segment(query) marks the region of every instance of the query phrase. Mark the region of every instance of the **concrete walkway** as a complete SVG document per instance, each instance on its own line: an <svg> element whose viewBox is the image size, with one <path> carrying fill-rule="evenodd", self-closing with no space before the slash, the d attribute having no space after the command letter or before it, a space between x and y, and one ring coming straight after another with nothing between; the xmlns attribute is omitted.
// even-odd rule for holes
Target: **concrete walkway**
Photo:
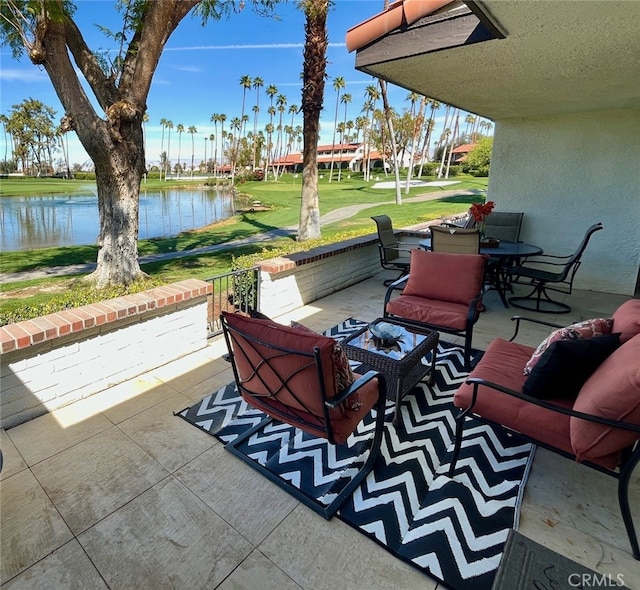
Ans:
<svg viewBox="0 0 640 590"><path fill-rule="evenodd" d="M279 237L294 236L299 226L295 225L284 228L276 228L244 238L204 247L183 251L161 253L143 256L139 258L141 264L174 259L189 256L205 254L227 249L233 246L239 246L256 243L266 242ZM90 273L96 268L96 263L87 263L52 267L30 271L11 273L0 273L0 282L5 283ZM358 204L336 209L321 217L320 224L322 226L351 217L360 211L386 204L395 206L395 200L381 203ZM411 197L402 198L402 203L430 201L453 196L484 195L486 191L478 189L479 190L444 190Z"/></svg>

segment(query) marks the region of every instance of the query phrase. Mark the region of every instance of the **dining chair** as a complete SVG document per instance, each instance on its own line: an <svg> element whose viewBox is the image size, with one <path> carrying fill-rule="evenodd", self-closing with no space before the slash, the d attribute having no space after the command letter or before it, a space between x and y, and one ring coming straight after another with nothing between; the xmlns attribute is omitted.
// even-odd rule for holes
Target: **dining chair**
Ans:
<svg viewBox="0 0 640 590"><path fill-rule="evenodd" d="M567 304L551 298L550 291L567 295L572 293L574 278L581 263L581 259L591 237L594 233L603 229L602 223L597 223L588 228L576 250L571 254L563 256L559 255L541 254L525 258L523 262L510 271L513 278L511 284L524 284L533 288L527 295L510 297L508 301L512 306L530 311L562 314L571 312L571 307Z"/></svg>
<svg viewBox="0 0 640 590"><path fill-rule="evenodd" d="M448 226L431 226L431 251L462 254L478 254L480 250L480 235L478 229L452 227Z"/></svg>
<svg viewBox="0 0 640 590"><path fill-rule="evenodd" d="M372 216L371 219L376 223L378 238L378 245L381 265L383 269L400 271L399 276L395 279L389 279L384 281L384 285L388 286L395 281L408 273L410 268L410 252L416 246L403 245L397 237L392 224L390 217L386 215Z"/></svg>
<svg viewBox="0 0 640 590"><path fill-rule="evenodd" d="M519 241L520 234L524 213L520 212L493 211L484 221L484 230L486 236L502 241Z"/></svg>

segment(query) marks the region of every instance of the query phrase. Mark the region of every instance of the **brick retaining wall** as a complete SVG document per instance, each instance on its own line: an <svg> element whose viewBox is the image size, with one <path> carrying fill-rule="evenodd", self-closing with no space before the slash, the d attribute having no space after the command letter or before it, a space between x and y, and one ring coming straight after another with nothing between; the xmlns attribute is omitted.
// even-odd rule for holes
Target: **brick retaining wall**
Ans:
<svg viewBox="0 0 640 590"><path fill-rule="evenodd" d="M0 344L2 353L0 383L0 427L7 428L89 396L206 346L207 342L207 297L211 292L212 286L201 280L191 279L126 296L0 327Z"/></svg>

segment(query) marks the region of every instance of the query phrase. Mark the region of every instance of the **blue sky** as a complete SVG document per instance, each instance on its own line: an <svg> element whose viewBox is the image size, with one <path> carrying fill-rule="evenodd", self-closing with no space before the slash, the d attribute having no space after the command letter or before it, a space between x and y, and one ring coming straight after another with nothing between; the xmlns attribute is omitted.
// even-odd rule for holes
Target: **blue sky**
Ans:
<svg viewBox="0 0 640 590"><path fill-rule="evenodd" d="M214 112L227 114L226 131L230 120L241 115L243 90L240 84L241 76L261 77L265 83L260 93L259 131L268 123L268 98L264 91L272 83L287 99L287 107L301 102L300 74L303 68L304 16L292 0L277 8L278 20L258 16L251 10L249 0L243 11L229 19L211 21L203 28L198 17L189 15L180 24L167 43L154 77L147 104L149 120L147 124L147 161L158 161L161 149L161 118L174 122L170 157L177 158L178 140L174 127L181 123L187 130L191 125L197 129L194 139L196 164L204 157L205 139L215 132L211 117ZM332 81L339 76L344 78L347 87L340 92L349 92L354 98L348 108L348 118L353 120L361 114L366 86L376 82L373 78L355 70L355 53L348 53L345 44L346 30L382 10L383 0L336 0L328 19L329 45L324 107L321 119L321 143L331 143L336 100ZM56 110L55 119L58 123L64 113L47 75L24 57L19 61L14 60L4 47L0 56L0 112L8 114L12 106L28 98L37 99ZM113 42L98 29L97 24L116 32L122 21L110 0L81 0L77 5L76 22L92 50L105 50L113 47ZM389 85L389 102L399 111L410 106L407 89ZM70 162L82 164L89 159L74 133L69 135ZM256 90L247 91L245 108L252 130ZM185 132L180 139L182 159L191 155L191 136ZM303 125L301 112L294 120L294 125ZM0 137L0 153L4 154L4 138ZM445 109L439 109L440 129ZM343 118L344 108L340 106L339 121ZM286 124L290 123L291 115L285 115Z"/></svg>

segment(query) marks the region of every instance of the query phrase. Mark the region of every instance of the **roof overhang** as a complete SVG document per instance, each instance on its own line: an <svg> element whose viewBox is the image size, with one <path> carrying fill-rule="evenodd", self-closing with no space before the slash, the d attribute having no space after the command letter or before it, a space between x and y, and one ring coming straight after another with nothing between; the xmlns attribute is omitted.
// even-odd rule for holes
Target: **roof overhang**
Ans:
<svg viewBox="0 0 640 590"><path fill-rule="evenodd" d="M346 41L350 49L356 49L356 69L410 90L494 120L600 110L640 108L640 2L633 0L488 0L481 2L452 2L445 4L436 0L398 0L386 11L349 30ZM425 13L432 4L437 7L414 21L391 21L395 28L363 36L354 47L354 31L378 18L388 18L387 12L416 1L421 2Z"/></svg>

